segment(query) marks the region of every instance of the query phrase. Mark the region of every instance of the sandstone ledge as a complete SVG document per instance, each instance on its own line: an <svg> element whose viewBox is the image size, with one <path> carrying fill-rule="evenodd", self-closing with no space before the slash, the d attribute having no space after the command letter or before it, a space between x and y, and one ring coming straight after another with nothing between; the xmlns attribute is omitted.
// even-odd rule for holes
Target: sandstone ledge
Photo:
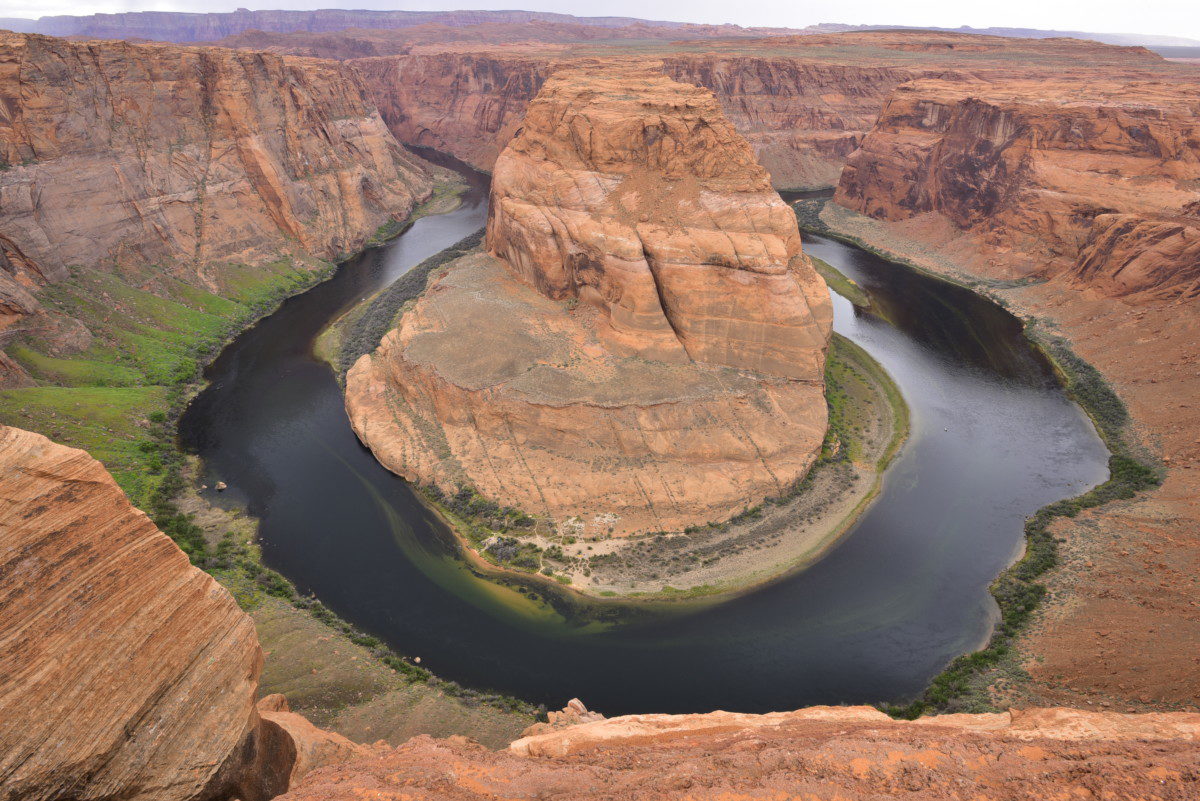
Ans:
<svg viewBox="0 0 1200 801"><path fill-rule="evenodd" d="M718 712L695 715L635 715L584 724L517 741L505 752L492 752L463 740L438 741L423 737L365 759L310 774L286 801L337 801L366 798L447 799L607 799L611 798L759 800L766 799L1023 799L1104 797L1113 799L1190 798L1200 787L1194 768L1200 752L1200 714L1121 715L1061 709L1035 709L983 715L953 715L902 722L867 707L815 707L791 712L757 715Z"/></svg>

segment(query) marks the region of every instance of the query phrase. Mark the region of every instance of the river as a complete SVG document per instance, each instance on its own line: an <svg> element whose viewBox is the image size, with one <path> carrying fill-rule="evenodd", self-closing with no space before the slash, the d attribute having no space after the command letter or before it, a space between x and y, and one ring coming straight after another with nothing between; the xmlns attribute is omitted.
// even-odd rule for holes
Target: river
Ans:
<svg viewBox="0 0 1200 801"><path fill-rule="evenodd" d="M473 576L454 555L446 533L403 481L380 467L351 431L333 373L312 355L313 339L339 312L483 225L486 215L487 178L468 172L471 188L457 211L420 219L399 238L343 264L334 278L290 300L230 344L205 372L210 383L180 420L180 442L203 458L209 485L225 480L231 489L213 500L242 507L259 519L264 561L342 616L445 678L558 707L574 695L608 715L634 712L771 711L822 703L868 703L914 696L952 658L985 642L997 613L987 585L1021 551L1023 520L1041 505L1079 493L1107 478L1106 452L1085 414L1065 397L1044 360L1023 338L1019 321L988 300L836 241L805 235L805 248L859 282L883 315L863 314L835 295L835 329L869 351L895 378L912 410L912 436L888 471L878 500L840 543L813 567L757 591L716 605L642 614L624 625L591 625Z"/></svg>

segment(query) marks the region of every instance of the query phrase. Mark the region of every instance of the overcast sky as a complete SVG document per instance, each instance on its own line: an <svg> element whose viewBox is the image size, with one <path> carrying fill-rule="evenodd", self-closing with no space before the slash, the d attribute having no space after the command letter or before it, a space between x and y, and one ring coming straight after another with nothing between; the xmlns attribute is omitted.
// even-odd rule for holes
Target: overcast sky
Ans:
<svg viewBox="0 0 1200 801"><path fill-rule="evenodd" d="M996 26L1166 34L1200 39L1200 2L1196 0L994 0L988 3L969 0L919 0L901 3L894 0L821 0L583 0L464 0L455 3L438 0L405 0L385 2L373 0L146 0L0 0L0 16L34 18L45 15L147 10L230 11L240 6L254 9L371 8L379 9L442 10L461 8L546 10L581 15L612 15L711 23L798 27L821 22L987 27Z"/></svg>

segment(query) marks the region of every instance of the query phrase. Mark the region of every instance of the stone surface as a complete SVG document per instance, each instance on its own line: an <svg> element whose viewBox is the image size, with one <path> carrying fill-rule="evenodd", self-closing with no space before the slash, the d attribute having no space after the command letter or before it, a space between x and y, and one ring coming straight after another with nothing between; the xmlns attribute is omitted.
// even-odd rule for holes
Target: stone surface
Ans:
<svg viewBox="0 0 1200 801"><path fill-rule="evenodd" d="M482 254L461 259L438 278L374 353L363 357L347 375L347 407L355 430L387 467L411 480L452 493L464 485L587 537L676 530L729 517L743 507L781 493L808 471L823 440L826 418L823 369L832 316L828 292L801 252L794 216L771 189L766 175L706 91L672 82L658 71L609 65L592 71L557 74L531 109L524 131L496 166L488 243L504 263Z"/></svg>
<svg viewBox="0 0 1200 801"><path fill-rule="evenodd" d="M488 171L521 122L525 107L551 72L594 57L660 59L671 78L712 89L733 125L748 140L778 188L834 186L846 157L857 147L895 87L916 78L1009 80L1021 76L1102 70L1109 75L1154 73L1169 68L1164 60L1142 48L1116 47L1069 39L1031 40L921 31L856 33L664 43L564 44L531 30L523 43L496 46L496 40L466 41L463 28L453 36L435 36L404 54L382 58L355 58L349 62L361 75L390 129L405 143L431 146ZM346 31L325 53L379 47L378 36ZM270 37L256 40L304 53L304 45Z"/></svg>
<svg viewBox="0 0 1200 801"><path fill-rule="evenodd" d="M776 193L747 143L724 117L711 92L666 78L657 67L598 66L555 72L529 107L521 129L495 164L486 247L544 295L557 300L574 298L600 308L609 348L663 361L697 361L820 383L832 317L827 288L803 255L793 213Z"/></svg>
<svg viewBox="0 0 1200 801"><path fill-rule="evenodd" d="M897 89L859 151L849 159L836 196L837 203L881 220L911 220L913 232L936 230L940 218L953 225L949 246L972 270L1003 278L1059 275L1112 296L1139 298L1195 297L1200 290L1200 82L1179 80L1114 80L1066 78L987 83L919 81Z"/></svg>
<svg viewBox="0 0 1200 801"><path fill-rule="evenodd" d="M814 707L793 712L753 715L719 712L703 715L633 715L561 729L515 742L507 752L492 752L465 741L420 738L367 759L312 773L283 798L289 801L337 801L361 798L438 800L563 798L714 799L988 799L1047 798L1184 799L1200 791L1200 779L1194 769L1200 750L1200 714L1120 715L1049 709L986 715L955 715L908 722L895 721L870 707Z"/></svg>
<svg viewBox="0 0 1200 801"><path fill-rule="evenodd" d="M110 799L158 801L236 797L256 801L277 795L306 770L366 752L341 737L322 732L278 705L260 715L253 702L263 659L252 622L214 579L193 566L179 548L131 504L102 466L83 451L62 447L37 434L0 425L0 676L0 798L24 801Z"/></svg>
<svg viewBox="0 0 1200 801"><path fill-rule="evenodd" d="M13 282L31 292L43 283L64 280L72 269L154 265L175 278L220 293L238 278L230 263L259 264L281 259L331 259L360 248L382 223L406 216L416 201L429 194L433 182L424 164L397 143L363 93L354 73L336 63L221 50L112 42L72 42L40 36L0 33L0 115L0 206L4 224L0 244L0 327L13 324ZM28 298L18 298L19 313L30 314Z"/></svg>

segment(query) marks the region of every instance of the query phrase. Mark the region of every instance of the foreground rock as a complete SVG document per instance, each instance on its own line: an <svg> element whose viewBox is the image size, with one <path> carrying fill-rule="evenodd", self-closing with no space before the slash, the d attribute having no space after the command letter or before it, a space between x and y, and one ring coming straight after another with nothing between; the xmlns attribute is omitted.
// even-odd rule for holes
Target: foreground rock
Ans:
<svg viewBox="0 0 1200 801"><path fill-rule="evenodd" d="M336 801L365 798L448 799L604 799L630 796L641 799L888 798L954 799L1047 798L1188 798L1200 789L1194 766L1200 754L1200 714L1117 715L1048 708L990 715L954 715L900 723L869 707L815 707L795 712L753 715L718 712L705 715L636 715L580 725L518 740L505 752L492 752L465 741L438 741L423 737L368 759L313 773L283 798L293 801Z"/></svg>
<svg viewBox="0 0 1200 801"><path fill-rule="evenodd" d="M452 494L465 485L588 537L674 530L728 517L743 506L782 492L806 473L822 443L826 421L823 368L832 315L827 289L802 255L795 220L707 91L671 82L658 71L621 68L555 74L531 109L523 132L497 164L487 242L494 255L467 256L437 279L375 353L362 358L347 375L347 405L355 430L389 469Z"/></svg>
<svg viewBox="0 0 1200 801"><path fill-rule="evenodd" d="M1120 81L1093 79L1008 81L1002 84L920 81L898 88L843 174L835 200L841 205L879 219L908 222L906 229L916 238L948 246L951 254L974 271L1002 278L1061 275L1108 295L1148 299L1200 296L1200 101L1200 83L1177 80Z"/></svg>
<svg viewBox="0 0 1200 801"><path fill-rule="evenodd" d="M317 730L277 702L259 714L254 699L263 658L252 622L214 579L190 565L183 552L130 503L102 466L84 452L56 445L40 435L0 426L0 676L0 798L33 801L44 799L211 799L235 795L244 801L270 798L286 789L305 769L367 752L343 738Z"/></svg>

